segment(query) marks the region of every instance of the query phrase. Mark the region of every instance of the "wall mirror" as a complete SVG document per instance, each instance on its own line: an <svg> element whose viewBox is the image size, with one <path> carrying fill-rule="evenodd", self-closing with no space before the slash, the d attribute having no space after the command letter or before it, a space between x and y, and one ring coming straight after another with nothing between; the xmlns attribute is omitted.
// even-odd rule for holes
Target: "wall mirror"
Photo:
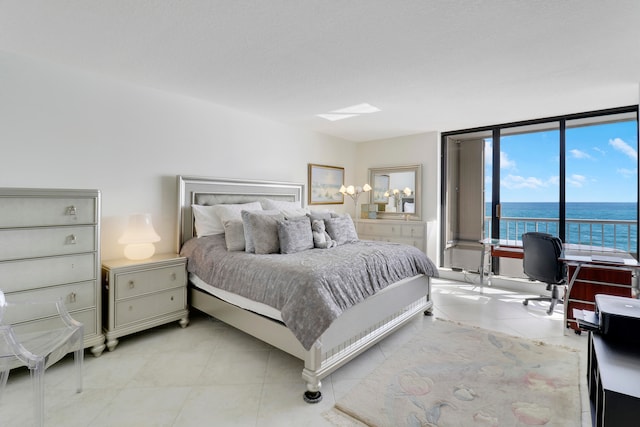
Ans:
<svg viewBox="0 0 640 427"><path fill-rule="evenodd" d="M369 194L370 209L375 209L377 218L397 219L401 218L417 220L421 219L421 184L422 180L421 173L422 165L402 166L369 168L369 182L372 188Z"/></svg>

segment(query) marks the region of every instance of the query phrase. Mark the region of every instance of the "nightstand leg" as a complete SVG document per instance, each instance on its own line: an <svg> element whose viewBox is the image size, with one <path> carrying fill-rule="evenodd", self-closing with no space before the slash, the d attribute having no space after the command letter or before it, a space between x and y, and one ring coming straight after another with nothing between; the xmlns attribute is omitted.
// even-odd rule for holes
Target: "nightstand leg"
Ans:
<svg viewBox="0 0 640 427"><path fill-rule="evenodd" d="M188 326L189 322L189 318L185 316L179 320L179 323L182 328L186 328Z"/></svg>
<svg viewBox="0 0 640 427"><path fill-rule="evenodd" d="M106 345L109 351L113 351L119 342L118 339L112 338L114 339L108 338L107 337Z"/></svg>

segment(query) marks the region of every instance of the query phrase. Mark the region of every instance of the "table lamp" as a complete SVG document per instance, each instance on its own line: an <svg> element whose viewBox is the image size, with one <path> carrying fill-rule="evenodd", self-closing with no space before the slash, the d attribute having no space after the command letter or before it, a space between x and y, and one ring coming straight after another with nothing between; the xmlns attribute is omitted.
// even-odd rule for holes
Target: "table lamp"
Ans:
<svg viewBox="0 0 640 427"><path fill-rule="evenodd" d="M153 227L150 214L134 214L129 216L128 225L123 234L118 240L118 243L125 244L124 254L126 258L133 260L141 260L149 258L153 255L155 251L154 242L160 241L160 237L155 231Z"/></svg>

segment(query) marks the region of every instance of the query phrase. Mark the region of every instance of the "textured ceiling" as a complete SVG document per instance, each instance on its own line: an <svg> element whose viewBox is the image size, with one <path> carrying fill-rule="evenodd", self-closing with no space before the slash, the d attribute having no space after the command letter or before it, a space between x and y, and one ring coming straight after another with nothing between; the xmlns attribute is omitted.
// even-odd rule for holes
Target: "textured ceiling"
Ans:
<svg viewBox="0 0 640 427"><path fill-rule="evenodd" d="M460 0L253 0L0 0L0 50L90 71L149 87L196 97L273 120L354 141L373 140L430 131L446 131L634 104L638 103L640 75L640 1L636 0L498 0L488 1ZM365 102L380 107L382 112L335 122L322 120L314 115Z"/></svg>

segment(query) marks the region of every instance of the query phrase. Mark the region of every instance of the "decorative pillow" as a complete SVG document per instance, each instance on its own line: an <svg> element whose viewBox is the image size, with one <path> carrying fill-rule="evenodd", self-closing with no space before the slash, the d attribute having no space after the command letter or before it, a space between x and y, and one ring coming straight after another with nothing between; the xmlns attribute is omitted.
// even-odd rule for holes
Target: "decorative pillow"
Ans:
<svg viewBox="0 0 640 427"><path fill-rule="evenodd" d="M319 211L311 210L307 215L311 220L312 221L317 220L321 220L330 219L331 217L331 212L329 211Z"/></svg>
<svg viewBox="0 0 640 427"><path fill-rule="evenodd" d="M228 220L224 221L225 239L228 252L229 251L245 251L245 239L243 223L241 220Z"/></svg>
<svg viewBox="0 0 640 427"><path fill-rule="evenodd" d="M299 218L277 221L279 243L280 245L280 253L285 254L293 253L314 248L314 243L310 220L306 216Z"/></svg>
<svg viewBox="0 0 640 427"><path fill-rule="evenodd" d="M280 214L279 210L262 210L246 211L242 210L241 213L241 217L243 224L245 244L245 251L251 253L255 253L255 247L254 242L252 225L249 220L249 215L250 213L270 215Z"/></svg>
<svg viewBox="0 0 640 427"><path fill-rule="evenodd" d="M351 218L350 214L346 213L340 213L330 212L330 218L343 218L341 217Z"/></svg>
<svg viewBox="0 0 640 427"><path fill-rule="evenodd" d="M251 225L249 222L249 215L252 211L241 211L241 216L243 224L243 228L245 243L245 251L249 253L255 253L255 247L253 241L251 230ZM264 212L266 211L261 211Z"/></svg>
<svg viewBox="0 0 640 427"><path fill-rule="evenodd" d="M199 205L194 204L192 207L192 211L194 216L196 236L201 237L209 235L220 234L224 233L224 228L221 221L214 211L213 206Z"/></svg>
<svg viewBox="0 0 640 427"><path fill-rule="evenodd" d="M253 246L254 252L257 254L279 253L280 249L277 222L279 220L284 220L284 216L280 211L267 210L269 211L250 212L246 215L249 228L248 232Z"/></svg>
<svg viewBox="0 0 640 427"><path fill-rule="evenodd" d="M358 240L358 238L353 221L350 216L347 215L324 220L327 233L331 236L332 240L336 241L338 245L353 242Z"/></svg>
<svg viewBox="0 0 640 427"><path fill-rule="evenodd" d="M300 201L282 201L278 200L264 199L263 204L264 208L270 210L277 210L283 213L287 219L291 218L295 218L299 217L304 216L309 212L309 208L303 208Z"/></svg>

